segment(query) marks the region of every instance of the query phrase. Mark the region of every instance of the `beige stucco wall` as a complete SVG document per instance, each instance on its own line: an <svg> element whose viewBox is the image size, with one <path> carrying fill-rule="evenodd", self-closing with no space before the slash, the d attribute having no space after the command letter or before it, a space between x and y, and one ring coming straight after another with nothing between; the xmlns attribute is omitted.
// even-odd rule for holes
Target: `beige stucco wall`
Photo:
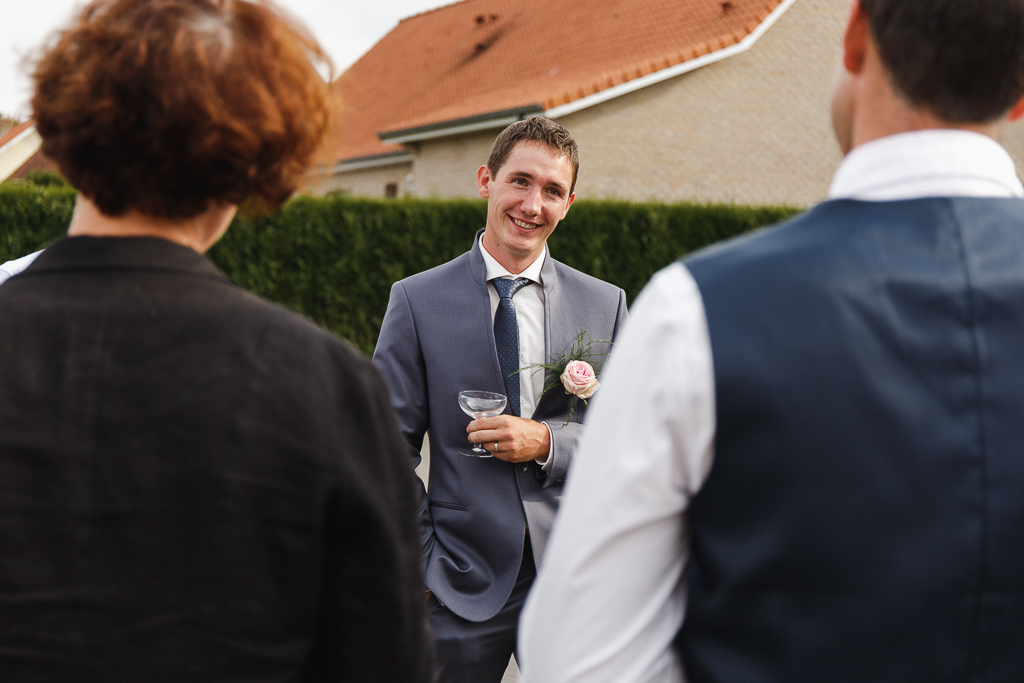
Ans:
<svg viewBox="0 0 1024 683"><path fill-rule="evenodd" d="M1002 134L1001 141L1003 145L1009 152L1015 163L1018 177L1024 177L1024 121L1017 121L1017 122L1005 124L1002 129L1001 134Z"/></svg>
<svg viewBox="0 0 1024 683"><path fill-rule="evenodd" d="M412 164L406 164L404 173L413 173L413 181L409 195L421 197L478 197L476 186L476 171L485 162L499 129L472 134L454 136L408 144L407 149L413 156ZM383 185L382 176L379 169L366 169L338 175L331 182L360 195L383 196ZM404 174L399 195L406 195Z"/></svg>
<svg viewBox="0 0 1024 683"><path fill-rule="evenodd" d="M395 183L398 197L406 195L407 176L412 172L413 166L411 162L406 162L335 174L324 181L320 187L321 193L337 192L372 197L384 197L386 185L390 183Z"/></svg>
<svg viewBox="0 0 1024 683"><path fill-rule="evenodd" d="M485 163L499 129L420 142L413 149L414 195L422 197L479 197L477 190L477 170Z"/></svg>

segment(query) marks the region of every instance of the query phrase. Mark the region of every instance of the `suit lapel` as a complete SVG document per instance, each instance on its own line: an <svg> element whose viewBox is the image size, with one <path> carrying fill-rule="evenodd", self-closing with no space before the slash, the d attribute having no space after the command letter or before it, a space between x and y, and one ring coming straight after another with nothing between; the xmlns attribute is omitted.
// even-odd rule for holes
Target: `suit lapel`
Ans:
<svg viewBox="0 0 1024 683"><path fill-rule="evenodd" d="M552 362L559 353L569 349L576 333L567 322L574 318L565 307L572 303L563 299L555 260L548 253L541 271L542 275L544 295L545 339L545 362ZM557 386L541 396L533 415L549 415L553 410L564 411L566 395ZM550 383L551 374L545 370L545 387Z"/></svg>

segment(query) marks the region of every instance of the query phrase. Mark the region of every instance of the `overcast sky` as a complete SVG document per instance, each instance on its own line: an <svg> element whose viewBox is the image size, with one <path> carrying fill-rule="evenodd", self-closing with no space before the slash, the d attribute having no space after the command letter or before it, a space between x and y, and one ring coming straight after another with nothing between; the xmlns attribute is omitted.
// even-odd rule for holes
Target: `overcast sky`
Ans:
<svg viewBox="0 0 1024 683"><path fill-rule="evenodd" d="M397 24L400 19L436 7L452 4L453 0L276 0L280 4L305 21L335 62L339 73L354 62ZM0 113L13 114L27 118L30 89L22 58L33 51L50 33L67 22L76 8L85 4L80 0L0 0Z"/></svg>

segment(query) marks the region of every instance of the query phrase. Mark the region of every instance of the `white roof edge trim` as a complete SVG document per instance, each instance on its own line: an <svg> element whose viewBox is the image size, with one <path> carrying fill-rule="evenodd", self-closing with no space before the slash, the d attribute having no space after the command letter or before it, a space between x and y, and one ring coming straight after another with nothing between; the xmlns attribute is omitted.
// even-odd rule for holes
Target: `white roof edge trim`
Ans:
<svg viewBox="0 0 1024 683"><path fill-rule="evenodd" d="M516 115L509 115L472 123L436 129L423 132L396 136L382 135L382 141L387 144L401 144L432 139L497 128L503 128L521 119Z"/></svg>
<svg viewBox="0 0 1024 683"><path fill-rule="evenodd" d="M35 125L30 125L11 140L6 143L2 146L0 146L0 153L3 153L8 147L12 147L20 142L25 138L31 135L35 130Z"/></svg>
<svg viewBox="0 0 1024 683"><path fill-rule="evenodd" d="M5 180L27 162L38 150L41 145L42 140L33 124L0 147L0 182Z"/></svg>
<svg viewBox="0 0 1024 683"><path fill-rule="evenodd" d="M728 58L749 50L778 20L797 0L784 0L759 24L757 28L741 41L728 47L681 63L626 82L572 102L546 110L542 115L551 119L562 117L675 77Z"/></svg>
<svg viewBox="0 0 1024 683"><path fill-rule="evenodd" d="M370 168L402 164L412 162L413 156L409 153L398 155L391 155L378 158L360 159L349 161L343 161L335 165L333 172L338 173L360 170Z"/></svg>

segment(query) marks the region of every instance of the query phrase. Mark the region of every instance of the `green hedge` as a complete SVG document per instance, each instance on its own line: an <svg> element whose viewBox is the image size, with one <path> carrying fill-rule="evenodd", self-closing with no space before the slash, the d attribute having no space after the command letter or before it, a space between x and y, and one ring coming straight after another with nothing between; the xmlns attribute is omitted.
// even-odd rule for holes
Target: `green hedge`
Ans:
<svg viewBox="0 0 1024 683"><path fill-rule="evenodd" d="M478 226L484 225L485 204L466 201L385 201L337 197L317 198L300 197L290 202L281 212L251 222L240 218L209 255L233 281L265 297L292 308L371 353L377 337L393 281L446 262L466 250Z"/></svg>
<svg viewBox="0 0 1024 683"><path fill-rule="evenodd" d="M340 197L299 197L278 212L256 220L238 219L209 256L233 281L269 299L288 306L356 344L369 354L373 350L392 282L450 260L469 248L476 230L484 225L486 204L479 200L377 200ZM796 209L783 207L578 201L548 242L554 257L571 266L623 287L631 301L654 272L685 253L789 217ZM9 182L0 186L0 262L30 253L64 234L70 217L74 195L68 188Z"/></svg>
<svg viewBox="0 0 1024 683"><path fill-rule="evenodd" d="M66 233L73 209L75 193L70 187L58 185L42 186L14 181L8 181L0 185L0 263L32 253Z"/></svg>

